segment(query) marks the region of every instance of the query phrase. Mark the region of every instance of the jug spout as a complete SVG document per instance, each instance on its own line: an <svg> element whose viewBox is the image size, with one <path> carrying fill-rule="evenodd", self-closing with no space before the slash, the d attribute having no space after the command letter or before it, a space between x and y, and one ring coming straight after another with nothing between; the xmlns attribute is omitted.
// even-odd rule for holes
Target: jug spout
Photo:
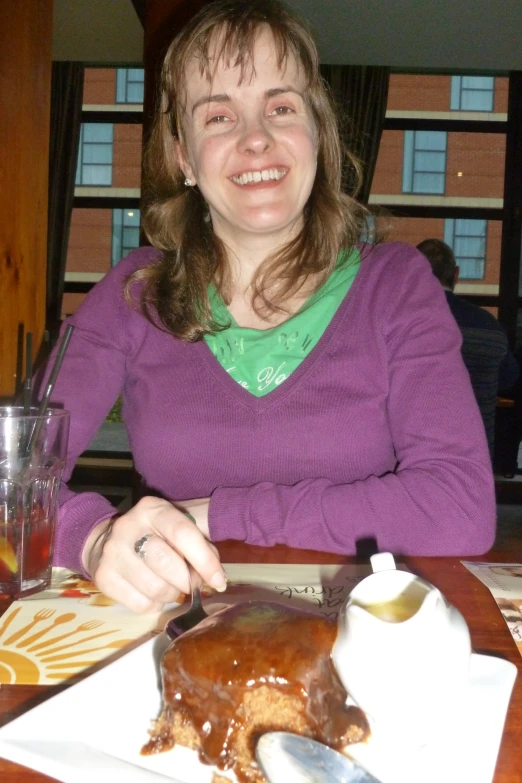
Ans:
<svg viewBox="0 0 522 783"><path fill-rule="evenodd" d="M351 623L364 617L368 621L397 625L410 621L417 624L425 619L428 623L429 615L436 611L437 603L441 598L440 592L418 579L412 579L404 572L395 572L406 577L395 590L373 590L366 593L354 590L346 605L346 622ZM372 579L382 574L375 574Z"/></svg>
<svg viewBox="0 0 522 783"><path fill-rule="evenodd" d="M419 607L419 612L432 613L437 609L438 605L445 606L446 603L440 591L435 587L419 580L418 584L424 587L425 593L424 597Z"/></svg>

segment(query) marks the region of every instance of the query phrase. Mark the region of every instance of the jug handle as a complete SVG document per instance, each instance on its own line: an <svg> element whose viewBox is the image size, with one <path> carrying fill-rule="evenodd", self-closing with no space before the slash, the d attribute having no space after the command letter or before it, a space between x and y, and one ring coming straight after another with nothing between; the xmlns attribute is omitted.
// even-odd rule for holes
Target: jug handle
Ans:
<svg viewBox="0 0 522 783"><path fill-rule="evenodd" d="M396 566L394 558L392 554L388 552L381 552L383 553L378 553L371 556L370 559L371 566L374 573L381 571L388 570L396 570Z"/></svg>

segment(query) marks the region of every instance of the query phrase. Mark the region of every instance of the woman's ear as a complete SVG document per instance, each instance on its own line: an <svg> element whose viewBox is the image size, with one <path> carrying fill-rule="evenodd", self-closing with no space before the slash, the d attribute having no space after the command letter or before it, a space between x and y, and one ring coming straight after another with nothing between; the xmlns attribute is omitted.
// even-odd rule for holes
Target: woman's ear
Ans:
<svg viewBox="0 0 522 783"><path fill-rule="evenodd" d="M181 170L185 176L186 180L186 184L190 183L192 186L196 184L196 182L194 174L183 149L183 146L179 139L174 140L176 158Z"/></svg>

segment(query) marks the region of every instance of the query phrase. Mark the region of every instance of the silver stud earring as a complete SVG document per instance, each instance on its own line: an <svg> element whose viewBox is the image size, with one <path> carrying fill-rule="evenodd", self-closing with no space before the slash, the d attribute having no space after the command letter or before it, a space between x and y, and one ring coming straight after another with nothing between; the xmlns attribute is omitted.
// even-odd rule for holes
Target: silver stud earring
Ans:
<svg viewBox="0 0 522 783"><path fill-rule="evenodd" d="M185 186L190 187L193 185L192 180L188 178L185 178L184 182Z"/></svg>

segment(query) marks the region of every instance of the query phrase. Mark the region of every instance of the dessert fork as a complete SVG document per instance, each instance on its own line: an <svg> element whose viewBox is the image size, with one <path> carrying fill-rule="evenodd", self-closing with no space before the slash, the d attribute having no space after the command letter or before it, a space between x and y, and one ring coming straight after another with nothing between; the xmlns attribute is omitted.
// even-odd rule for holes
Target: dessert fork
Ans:
<svg viewBox="0 0 522 783"><path fill-rule="evenodd" d="M190 582L192 599L190 608L185 612L169 621L165 627L165 631L167 635L172 641L198 624L208 616L202 605L201 598L201 590L202 580L200 576L190 564L188 564Z"/></svg>

